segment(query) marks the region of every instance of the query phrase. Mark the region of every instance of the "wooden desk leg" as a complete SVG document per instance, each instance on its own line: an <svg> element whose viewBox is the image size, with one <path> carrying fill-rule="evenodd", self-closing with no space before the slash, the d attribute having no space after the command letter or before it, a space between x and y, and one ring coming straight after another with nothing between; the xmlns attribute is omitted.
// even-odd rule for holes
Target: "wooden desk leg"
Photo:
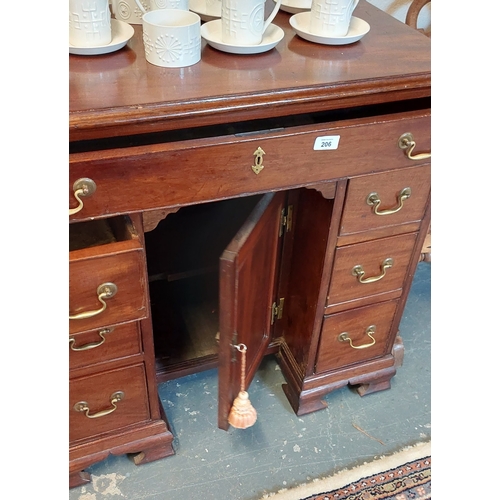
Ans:
<svg viewBox="0 0 500 500"><path fill-rule="evenodd" d="M395 340L392 351L392 354L394 358L394 364L391 369L382 371L376 378L360 385L356 389L359 395L363 396L384 390L390 389L392 377L396 374L396 370L403 365L404 347L402 338L398 335Z"/></svg>
<svg viewBox="0 0 500 500"><path fill-rule="evenodd" d="M156 460L170 456L175 454L170 443L167 445L163 445L148 449L144 450L138 454L133 457L134 464L139 465L155 461Z"/></svg>

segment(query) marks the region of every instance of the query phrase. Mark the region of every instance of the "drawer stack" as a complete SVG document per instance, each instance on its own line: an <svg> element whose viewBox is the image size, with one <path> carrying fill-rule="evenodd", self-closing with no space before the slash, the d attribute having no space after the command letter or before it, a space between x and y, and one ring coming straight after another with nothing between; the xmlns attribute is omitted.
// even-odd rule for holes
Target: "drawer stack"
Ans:
<svg viewBox="0 0 500 500"><path fill-rule="evenodd" d="M311 162L331 167L335 189L326 189L326 184L316 184L312 195L301 192L299 202L294 209L294 232L285 297L284 318L279 334L283 336L279 355L281 367L286 380L283 389L296 415L302 415L325 408L327 404L322 398L327 394L346 385L356 386L359 394L363 395L389 388L391 379L402 362L404 349L402 339L398 334L399 325L430 220L431 167L430 162L430 112L391 115L379 121L352 122L349 127L332 127L328 136L339 138L338 149L309 152Z"/></svg>
<svg viewBox="0 0 500 500"><path fill-rule="evenodd" d="M347 190L337 240L315 367L316 375L344 369L383 358L391 353L397 333L397 314L402 311L400 303L407 277L415 261L420 228L427 206L430 190L430 164L350 178L347 184ZM381 385L363 388L364 393L389 387L394 370Z"/></svg>
<svg viewBox="0 0 500 500"><path fill-rule="evenodd" d="M77 484L85 481L85 477L80 471L95 460L82 461L81 457L98 453L104 457L118 447L128 446L127 452L140 452L154 446L153 440L140 442L145 428L150 428L159 415L158 402L150 401L149 390L154 390L155 384L144 349L147 339L143 337L142 324L149 315L146 269L143 243L129 217L116 217L70 225L69 356L70 375L69 390L69 415L70 469L70 480ZM158 437L167 431L165 423L161 421L155 430L146 433ZM173 453L166 435L161 439L165 456Z"/></svg>

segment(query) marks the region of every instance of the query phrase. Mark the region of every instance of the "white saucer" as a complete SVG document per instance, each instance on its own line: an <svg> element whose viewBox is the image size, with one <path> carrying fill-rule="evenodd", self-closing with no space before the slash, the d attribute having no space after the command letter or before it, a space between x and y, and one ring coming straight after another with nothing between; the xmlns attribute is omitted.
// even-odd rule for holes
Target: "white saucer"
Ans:
<svg viewBox="0 0 500 500"><path fill-rule="evenodd" d="M289 13L294 14L311 10L312 0L283 0L280 6L280 10Z"/></svg>
<svg viewBox="0 0 500 500"><path fill-rule="evenodd" d="M309 32L310 12L304 12L293 15L289 20L291 26L298 35L306 40L321 44L332 45L344 45L356 42L362 38L370 29L370 25L365 21L356 17L352 16L348 33L342 37L327 37L320 35L316 35Z"/></svg>
<svg viewBox="0 0 500 500"><path fill-rule="evenodd" d="M264 52L272 49L284 38L284 31L279 27L273 24L270 24L264 33L263 39L261 43L257 45L233 45L225 43L221 41L221 33L222 21L218 19L206 23L201 26L201 35L207 42L212 47L225 52L236 54L255 54Z"/></svg>
<svg viewBox="0 0 500 500"><path fill-rule="evenodd" d="M221 17L221 9L207 10L206 0L189 0L189 10L199 15L202 21L210 21L218 19ZM220 8L221 4L218 4Z"/></svg>
<svg viewBox="0 0 500 500"><path fill-rule="evenodd" d="M124 47L134 34L134 28L128 23L115 19L111 19L112 39L109 44L95 47L77 47L69 44L69 53L79 55L98 55L105 54L116 51Z"/></svg>

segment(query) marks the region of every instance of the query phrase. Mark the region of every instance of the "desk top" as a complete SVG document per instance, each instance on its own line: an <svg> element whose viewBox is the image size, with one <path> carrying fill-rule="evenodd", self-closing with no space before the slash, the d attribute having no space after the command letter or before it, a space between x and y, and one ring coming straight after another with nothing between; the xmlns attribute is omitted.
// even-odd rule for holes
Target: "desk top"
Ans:
<svg viewBox="0 0 500 500"><path fill-rule="evenodd" d="M350 45L330 46L317 44L301 39L289 25L290 14L280 11L274 22L285 30L285 38L270 52L253 55L238 55L221 52L209 46L202 40L201 62L185 68L162 68L151 65L145 60L142 38L142 26L134 25L135 34L126 47L116 52L98 56L69 55L70 114L69 123L70 141L123 136L302 113L382 103L431 96L431 55L429 39L365 1L361 0L353 14L368 22L371 29L360 41Z"/></svg>

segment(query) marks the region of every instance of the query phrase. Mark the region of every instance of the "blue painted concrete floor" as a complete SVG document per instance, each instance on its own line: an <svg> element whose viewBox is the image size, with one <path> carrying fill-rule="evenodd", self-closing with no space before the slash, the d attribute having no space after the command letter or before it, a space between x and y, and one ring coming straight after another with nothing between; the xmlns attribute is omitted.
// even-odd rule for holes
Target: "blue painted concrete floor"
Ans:
<svg viewBox="0 0 500 500"><path fill-rule="evenodd" d="M258 413L257 424L246 430L230 429L227 433L217 428L217 371L211 370L164 383L159 386L160 395L175 438L174 443L175 455L152 463L135 466L128 456L112 456L88 469L92 476L92 483L69 490L69 500L139 499L158 500L212 499L256 500L268 493L295 486L312 479L330 475L339 470L355 466L379 456L390 454L405 446L431 439L431 265L422 261L418 267L400 327L405 349L403 365L392 380L392 389L361 397L348 386L325 396L327 409L299 417L293 412L281 388L284 378L273 356L265 359L249 389L250 398Z"/></svg>

